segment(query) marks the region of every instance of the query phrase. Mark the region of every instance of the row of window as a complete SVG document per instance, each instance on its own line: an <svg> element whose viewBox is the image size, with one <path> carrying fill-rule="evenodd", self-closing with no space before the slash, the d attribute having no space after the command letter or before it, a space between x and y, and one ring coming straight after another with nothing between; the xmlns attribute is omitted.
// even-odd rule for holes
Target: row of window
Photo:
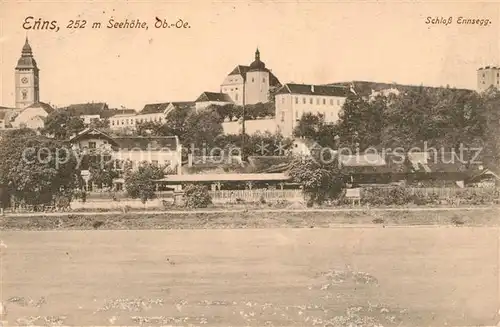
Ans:
<svg viewBox="0 0 500 327"><path fill-rule="evenodd" d="M497 72L497 77L500 77L500 73ZM482 75L483 79L485 77L485 73L483 73Z"/></svg>
<svg viewBox="0 0 500 327"><path fill-rule="evenodd" d="M325 98L320 98L316 97L316 102L315 100L316 105L326 105L327 103L327 99ZM306 97L302 97L302 104L306 104L309 102L310 105L314 104L314 97L309 97L309 101L308 102ZM295 104L299 104L299 98L300 97L296 96L294 98ZM335 103L334 99L329 99L329 105L335 105ZM338 99L336 101L336 105L339 106L341 105L341 101L342 100ZM282 97L282 104L286 103L285 102L285 97Z"/></svg>
<svg viewBox="0 0 500 327"><path fill-rule="evenodd" d="M322 114L325 119L328 118L328 113L330 117L332 120L335 116L335 112L333 111L328 111L330 112L322 111L324 112L317 111L316 113L317 115ZM295 119L298 120L301 118L304 113L304 112L295 111ZM281 111L281 115L280 118L281 122L284 122L286 113L285 111ZM311 110L310 112L312 112Z"/></svg>
<svg viewBox="0 0 500 327"><path fill-rule="evenodd" d="M147 118L135 118L112 119L111 122L112 127L113 126L126 125L131 125L139 123L150 122L162 122L164 118L160 117L151 117Z"/></svg>

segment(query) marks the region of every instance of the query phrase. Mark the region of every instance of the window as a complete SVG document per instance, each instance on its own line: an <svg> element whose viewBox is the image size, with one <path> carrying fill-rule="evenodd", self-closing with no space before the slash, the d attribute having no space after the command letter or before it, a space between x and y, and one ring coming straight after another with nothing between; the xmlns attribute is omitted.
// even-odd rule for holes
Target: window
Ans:
<svg viewBox="0 0 500 327"><path fill-rule="evenodd" d="M121 124L124 125L124 120L121 120Z"/></svg>
<svg viewBox="0 0 500 327"><path fill-rule="evenodd" d="M285 113L283 110L281 113L281 122L284 122L285 120Z"/></svg>
<svg viewBox="0 0 500 327"><path fill-rule="evenodd" d="M231 91L233 91L233 88L231 88Z"/></svg>
<svg viewBox="0 0 500 327"><path fill-rule="evenodd" d="M286 103L285 102L285 98L283 95L282 100L282 104Z"/></svg>
<svg viewBox="0 0 500 327"><path fill-rule="evenodd" d="M309 103L310 101L310 104L313 104L313 98L311 96Z"/></svg>
<svg viewBox="0 0 500 327"><path fill-rule="evenodd" d="M295 97L295 103L298 104L298 97Z"/></svg>
<svg viewBox="0 0 500 327"><path fill-rule="evenodd" d="M266 81L266 79L264 77L262 81L264 84Z"/></svg>
<svg viewBox="0 0 500 327"><path fill-rule="evenodd" d="M323 99L323 105L327 104L326 103L326 99L324 97Z"/></svg>
<svg viewBox="0 0 500 327"><path fill-rule="evenodd" d="M320 104L320 100L318 97L316 100L316 104L319 105Z"/></svg>
<svg viewBox="0 0 500 327"><path fill-rule="evenodd" d="M484 72L482 75L483 79L485 76Z"/></svg>
<svg viewBox="0 0 500 327"><path fill-rule="evenodd" d="M27 99L27 90L23 89L22 92L22 99L25 100Z"/></svg>
<svg viewBox="0 0 500 327"><path fill-rule="evenodd" d="M235 100L238 101L238 93L236 93L235 96Z"/></svg>
<svg viewBox="0 0 500 327"><path fill-rule="evenodd" d="M113 120L111 121L112 125L115 125L115 121Z"/></svg>
<svg viewBox="0 0 500 327"><path fill-rule="evenodd" d="M95 149L96 147L96 142L89 142L89 148L91 149Z"/></svg>
<svg viewBox="0 0 500 327"><path fill-rule="evenodd" d="M296 111L295 114L295 118L298 119L298 115L299 117L298 112L299 111Z"/></svg>
<svg viewBox="0 0 500 327"><path fill-rule="evenodd" d="M340 105L340 100L338 98L337 103L337 105Z"/></svg>
<svg viewBox="0 0 500 327"><path fill-rule="evenodd" d="M254 82L254 78L253 77L251 81Z"/></svg>
<svg viewBox="0 0 500 327"><path fill-rule="evenodd" d="M303 97L303 104L306 104L306 99L307 98Z"/></svg>

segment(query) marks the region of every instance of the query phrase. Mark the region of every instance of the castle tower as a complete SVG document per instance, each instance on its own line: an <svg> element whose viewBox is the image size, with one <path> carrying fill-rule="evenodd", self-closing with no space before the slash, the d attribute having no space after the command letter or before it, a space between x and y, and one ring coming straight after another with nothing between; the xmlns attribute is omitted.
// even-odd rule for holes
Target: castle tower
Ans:
<svg viewBox="0 0 500 327"><path fill-rule="evenodd" d="M487 67L482 67L478 69L477 74L477 92L483 92L487 90L492 87L499 89L500 87L500 67L490 66L485 66Z"/></svg>
<svg viewBox="0 0 500 327"><path fill-rule="evenodd" d="M33 56L32 50L27 38L22 49L22 53L15 69L15 94L16 108L24 108L32 104L40 101L39 92L39 70L36 62Z"/></svg>
<svg viewBox="0 0 500 327"><path fill-rule="evenodd" d="M248 71L246 75L245 94L246 104L264 103L268 102L268 97L270 86L270 74L268 69L266 68L265 63L260 60L260 51L257 49L255 53L255 59L250 65Z"/></svg>

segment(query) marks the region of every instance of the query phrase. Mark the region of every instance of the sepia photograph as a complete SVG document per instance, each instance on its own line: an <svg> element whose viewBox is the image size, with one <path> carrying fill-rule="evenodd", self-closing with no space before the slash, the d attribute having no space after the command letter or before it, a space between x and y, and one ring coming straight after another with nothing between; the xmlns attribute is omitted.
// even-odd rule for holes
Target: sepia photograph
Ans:
<svg viewBox="0 0 500 327"><path fill-rule="evenodd" d="M500 2L448 1L205 1L121 1L23 1L0 1L0 326L124 326L345 327L500 326Z"/></svg>

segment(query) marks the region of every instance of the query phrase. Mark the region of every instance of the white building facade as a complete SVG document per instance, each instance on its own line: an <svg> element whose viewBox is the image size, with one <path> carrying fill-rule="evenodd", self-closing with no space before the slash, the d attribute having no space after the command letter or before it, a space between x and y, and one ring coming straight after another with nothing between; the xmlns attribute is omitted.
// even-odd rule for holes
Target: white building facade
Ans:
<svg viewBox="0 0 500 327"><path fill-rule="evenodd" d="M276 111L275 117L277 128L285 137L290 137L302 116L307 113L318 114L323 115L326 123L335 123L339 118L339 114L346 99L350 91L348 88L337 86L298 84L289 83L284 85L277 91L275 99Z"/></svg>

